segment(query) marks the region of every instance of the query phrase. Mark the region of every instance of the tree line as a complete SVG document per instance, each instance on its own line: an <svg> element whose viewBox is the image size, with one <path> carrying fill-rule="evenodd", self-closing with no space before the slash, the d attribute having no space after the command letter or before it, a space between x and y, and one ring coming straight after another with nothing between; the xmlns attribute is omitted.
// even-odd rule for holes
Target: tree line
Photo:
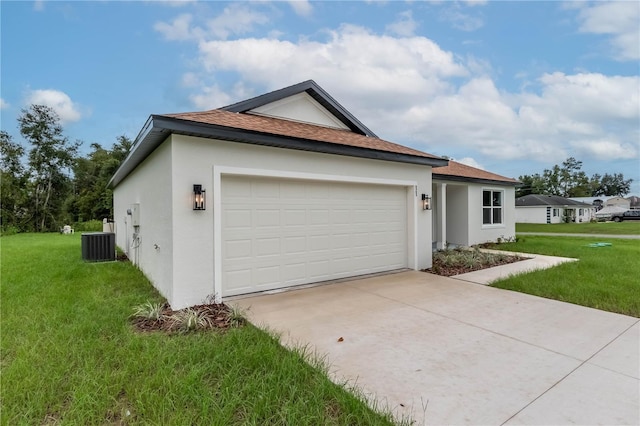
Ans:
<svg viewBox="0 0 640 426"><path fill-rule="evenodd" d="M625 179L622 173L607 174L601 175L596 173L589 177L582 169L582 162L577 160L573 157L569 157L561 165L555 165L550 169L545 169L542 174L524 175L517 178L523 184L516 189L516 197L532 194L556 195L564 197L587 197L610 196L626 196L630 191L630 186L634 179Z"/></svg>
<svg viewBox="0 0 640 426"><path fill-rule="evenodd" d="M33 105L22 110L18 120L18 128L26 144L17 143L6 131L0 131L0 182L1 186L0 221L2 233L58 231L63 225L109 217L113 215L112 191L106 185L132 147L132 140L120 135L109 150L96 143L90 145L90 152L85 156L78 154L82 141L71 142L65 135L58 115L52 108L42 105Z"/></svg>

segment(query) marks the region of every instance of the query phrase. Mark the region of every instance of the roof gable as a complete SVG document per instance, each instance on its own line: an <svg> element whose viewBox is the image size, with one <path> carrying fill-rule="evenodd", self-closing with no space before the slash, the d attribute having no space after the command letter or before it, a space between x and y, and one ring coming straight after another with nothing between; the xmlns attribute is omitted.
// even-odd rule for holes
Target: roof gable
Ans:
<svg viewBox="0 0 640 426"><path fill-rule="evenodd" d="M302 93L305 93L314 100L332 116L345 127L356 133L367 136L377 137L375 134L340 104L316 83L312 80L308 80L282 89L277 90L243 101L220 108L230 112L242 113L259 112L260 108L286 99ZM287 118L282 116L278 118Z"/></svg>
<svg viewBox="0 0 640 426"><path fill-rule="evenodd" d="M347 126L329 111L305 92L302 92L297 94L275 101L247 111L247 114L252 114L311 124L344 130L351 130Z"/></svg>

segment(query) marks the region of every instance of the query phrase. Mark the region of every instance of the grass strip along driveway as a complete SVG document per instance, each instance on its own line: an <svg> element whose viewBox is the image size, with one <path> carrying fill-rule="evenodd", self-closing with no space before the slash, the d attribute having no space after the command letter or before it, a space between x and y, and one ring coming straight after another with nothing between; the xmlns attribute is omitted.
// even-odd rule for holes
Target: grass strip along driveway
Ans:
<svg viewBox="0 0 640 426"><path fill-rule="evenodd" d="M629 221L620 223L610 222L571 223L551 224L542 224L516 223L516 233L526 232L545 233L569 233L574 234L629 235L640 235L640 221Z"/></svg>
<svg viewBox="0 0 640 426"><path fill-rule="evenodd" d="M540 236L527 236L518 237L518 242L502 244L496 247L502 250L578 258L578 262L565 263L550 269L519 275L493 283L492 286L521 292L632 316L640 317L640 257L640 241L606 238L595 236L591 238ZM599 241L612 244L599 247L589 246Z"/></svg>
<svg viewBox="0 0 640 426"><path fill-rule="evenodd" d="M137 269L127 262L92 264L81 261L80 236L22 234L2 238L1 314L2 424L132 424L231 425L235 424L302 425L332 425L391 424L390 417L373 412L357 397L329 381L321 368L304 363L301 350L292 352L282 348L274 338L250 325L228 331L169 335L157 332L141 333L134 331L128 319L134 307L148 300L161 301L160 297Z"/></svg>

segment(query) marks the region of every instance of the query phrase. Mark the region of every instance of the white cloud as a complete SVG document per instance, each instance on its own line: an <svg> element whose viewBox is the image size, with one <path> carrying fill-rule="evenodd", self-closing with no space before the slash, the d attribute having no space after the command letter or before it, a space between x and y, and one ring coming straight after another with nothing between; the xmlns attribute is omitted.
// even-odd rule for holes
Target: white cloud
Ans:
<svg viewBox="0 0 640 426"><path fill-rule="evenodd" d="M6 109L10 107L10 103L9 105L4 99L0 98L0 110Z"/></svg>
<svg viewBox="0 0 640 426"><path fill-rule="evenodd" d="M46 90L34 90L30 91L26 98L26 104L30 105L31 104L46 105L53 109L58 115L63 124L77 121L81 119L82 115L77 106L66 93L56 90L48 89Z"/></svg>
<svg viewBox="0 0 640 426"><path fill-rule="evenodd" d="M589 73L549 73L528 77L528 84L516 91L499 90L494 82L491 64L482 58L456 56L425 37L381 35L363 27L345 25L327 32L323 40L302 39L290 41L273 38L242 38L231 40L199 40L198 45L200 69L183 77L183 85L192 91L191 102L199 109L215 108L309 79L314 79L348 109L383 138L412 146L440 155L459 155L472 166L478 167L477 159L492 163L508 160L538 160L557 163L576 153L584 154L584 161L615 158L638 158L640 154L638 132L640 112L640 78ZM218 72L235 76L235 81L243 83L230 87L215 79Z"/></svg>
<svg viewBox="0 0 640 426"><path fill-rule="evenodd" d="M614 50L614 57L619 60L623 61L640 60L640 31L639 27L640 17L640 6L637 1L615 1L613 2L598 2L595 4L585 6L579 10L578 19L581 23L580 28L580 32L611 35L610 43Z"/></svg>
<svg viewBox="0 0 640 426"><path fill-rule="evenodd" d="M235 35L244 34L252 31L255 25L266 24L269 20L267 16L243 5L234 3L224 9L222 14L213 19L208 22L208 28L210 33L217 37L225 39L230 35Z"/></svg>
<svg viewBox="0 0 640 426"><path fill-rule="evenodd" d="M170 23L160 22L156 22L154 25L154 29L164 35L167 40L181 40L198 39L204 36L205 31L198 27L192 27L191 24L193 18L191 14L181 14Z"/></svg>
<svg viewBox="0 0 640 426"><path fill-rule="evenodd" d="M403 37L407 37L415 35L415 31L418 27L418 23L413 19L412 10L407 10L398 14L397 19L392 23L386 26L387 32L398 35Z"/></svg>
<svg viewBox="0 0 640 426"><path fill-rule="evenodd" d="M200 93L191 95L189 98L196 107L203 110L207 110L224 106L231 103L231 96L220 89L218 85L215 85L201 88Z"/></svg>
<svg viewBox="0 0 640 426"><path fill-rule="evenodd" d="M313 7L308 0L290 0L289 3L293 9L295 13L301 16L307 17L311 15L313 11Z"/></svg>
<svg viewBox="0 0 640 426"><path fill-rule="evenodd" d="M577 140L571 142L571 146L576 153L603 160L633 159L638 157L638 146L634 146L629 143L624 143L618 140L616 136L612 136L609 138L590 140Z"/></svg>
<svg viewBox="0 0 640 426"><path fill-rule="evenodd" d="M194 19L193 15L187 13L179 15L171 23L161 22L154 23L154 29L159 32L168 40L203 40L207 38L226 39L232 35L239 35L248 33L253 31L256 25L262 25L269 22L268 16L251 9L242 4L232 3L223 10L221 14L209 20L202 26L191 25Z"/></svg>
<svg viewBox="0 0 640 426"><path fill-rule="evenodd" d="M44 10L45 8L45 4L44 0L35 0L33 6L33 10L36 11L40 12Z"/></svg>
<svg viewBox="0 0 640 426"><path fill-rule="evenodd" d="M470 157L465 157L458 160L453 160L462 164L484 170L485 168L474 159Z"/></svg>
<svg viewBox="0 0 640 426"><path fill-rule="evenodd" d="M440 14L440 19L448 22L456 29L468 32L474 31L484 26L484 18L478 13L474 13L474 14L463 12L459 4L455 3L454 4L443 9Z"/></svg>
<svg viewBox="0 0 640 426"><path fill-rule="evenodd" d="M160 3L161 4L166 5L172 7L181 7L192 4L196 2L196 0L153 0L151 1L156 1Z"/></svg>
<svg viewBox="0 0 640 426"><path fill-rule="evenodd" d="M475 6L483 6L487 4L488 2L488 0L464 0L463 3L467 5L472 7Z"/></svg>
<svg viewBox="0 0 640 426"><path fill-rule="evenodd" d="M200 85L201 83L200 79L197 75L196 73L190 72L186 72L188 73L183 74L181 83L182 87L188 87L186 88L196 87Z"/></svg>

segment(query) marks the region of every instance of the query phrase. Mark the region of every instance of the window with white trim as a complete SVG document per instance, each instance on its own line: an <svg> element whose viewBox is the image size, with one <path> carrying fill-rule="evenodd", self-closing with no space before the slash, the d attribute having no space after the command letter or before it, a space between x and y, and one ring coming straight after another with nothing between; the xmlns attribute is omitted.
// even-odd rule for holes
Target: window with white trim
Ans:
<svg viewBox="0 0 640 426"><path fill-rule="evenodd" d="M503 207L504 191L500 190L483 190L483 225L503 224Z"/></svg>
<svg viewBox="0 0 640 426"><path fill-rule="evenodd" d="M553 215L554 217L558 217L559 215L559 209L555 208L553 210Z"/></svg>

